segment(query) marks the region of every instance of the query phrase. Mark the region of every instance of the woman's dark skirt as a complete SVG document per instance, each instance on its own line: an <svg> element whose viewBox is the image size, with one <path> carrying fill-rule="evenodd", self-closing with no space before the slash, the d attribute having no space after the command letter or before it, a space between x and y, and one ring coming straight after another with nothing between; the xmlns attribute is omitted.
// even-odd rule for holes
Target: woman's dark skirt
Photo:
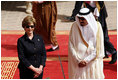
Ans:
<svg viewBox="0 0 118 80"><path fill-rule="evenodd" d="M24 69L19 69L20 75L20 79L35 79L33 78L34 76L34 72L29 69L22 70ZM43 77L43 71L39 76L38 78L34 78L37 79L42 79Z"/></svg>

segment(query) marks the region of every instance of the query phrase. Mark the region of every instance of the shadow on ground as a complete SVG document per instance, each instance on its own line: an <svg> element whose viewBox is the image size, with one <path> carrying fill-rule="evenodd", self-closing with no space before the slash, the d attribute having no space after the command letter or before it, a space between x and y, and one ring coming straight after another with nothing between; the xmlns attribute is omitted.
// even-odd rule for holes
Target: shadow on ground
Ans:
<svg viewBox="0 0 118 80"><path fill-rule="evenodd" d="M63 22L72 22L74 21L70 21L65 18L69 17L71 16L63 15L58 14L58 19L60 19L62 23Z"/></svg>
<svg viewBox="0 0 118 80"><path fill-rule="evenodd" d="M113 71L117 72L117 64L110 64L110 66L108 61L104 61L104 69L112 70ZM116 61L116 63L117 63L117 62Z"/></svg>
<svg viewBox="0 0 118 80"><path fill-rule="evenodd" d="M12 45L2 44L1 47L7 50L13 50L17 51L17 45Z"/></svg>
<svg viewBox="0 0 118 80"><path fill-rule="evenodd" d="M26 9L25 8L26 2L24 1L1 1L1 10L8 11L14 11L25 12Z"/></svg>

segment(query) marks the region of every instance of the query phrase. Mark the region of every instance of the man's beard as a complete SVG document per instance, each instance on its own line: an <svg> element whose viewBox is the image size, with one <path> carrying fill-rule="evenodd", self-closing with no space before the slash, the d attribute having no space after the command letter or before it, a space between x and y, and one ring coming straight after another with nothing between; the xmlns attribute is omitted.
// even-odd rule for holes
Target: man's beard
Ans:
<svg viewBox="0 0 118 80"><path fill-rule="evenodd" d="M81 21L80 25L83 26L85 26L83 21L82 23Z"/></svg>

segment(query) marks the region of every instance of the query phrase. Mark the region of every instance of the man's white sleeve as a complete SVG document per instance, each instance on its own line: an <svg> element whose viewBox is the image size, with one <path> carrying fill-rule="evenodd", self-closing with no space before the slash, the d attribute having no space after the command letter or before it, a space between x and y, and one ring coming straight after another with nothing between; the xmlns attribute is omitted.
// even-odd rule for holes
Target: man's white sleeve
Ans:
<svg viewBox="0 0 118 80"><path fill-rule="evenodd" d="M69 48L72 54L72 57L74 57L74 60L75 58L78 63L81 61L82 61L78 56L76 51L75 48L74 48L72 43L71 42L70 40L69 43Z"/></svg>
<svg viewBox="0 0 118 80"><path fill-rule="evenodd" d="M95 50L91 52L89 56L87 56L84 60L88 63L93 60L96 56L96 48Z"/></svg>

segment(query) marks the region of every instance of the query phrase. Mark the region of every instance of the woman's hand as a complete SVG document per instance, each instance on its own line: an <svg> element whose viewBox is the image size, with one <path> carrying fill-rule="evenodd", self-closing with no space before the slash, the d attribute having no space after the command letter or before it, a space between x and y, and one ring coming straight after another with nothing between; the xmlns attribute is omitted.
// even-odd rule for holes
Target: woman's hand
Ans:
<svg viewBox="0 0 118 80"><path fill-rule="evenodd" d="M31 69L34 73L35 71L34 78L36 78L42 73L43 69L43 65L39 65L41 66L38 68L36 68L32 65L31 65L27 68Z"/></svg>
<svg viewBox="0 0 118 80"><path fill-rule="evenodd" d="M39 68L37 69L39 69L39 73L35 73L34 76L34 78L40 77L39 76L42 72L43 70Z"/></svg>
<svg viewBox="0 0 118 80"><path fill-rule="evenodd" d="M42 68L37 68L32 65L31 64L28 68L32 70L34 72L40 75L42 71Z"/></svg>
<svg viewBox="0 0 118 80"><path fill-rule="evenodd" d="M35 78L39 77L39 74L35 73L33 78Z"/></svg>
<svg viewBox="0 0 118 80"><path fill-rule="evenodd" d="M43 70L39 68L35 68L34 71L35 73L40 75L41 74Z"/></svg>
<svg viewBox="0 0 118 80"><path fill-rule="evenodd" d="M39 71L39 73L35 73L34 76L34 78L36 78L41 74L43 70L43 66L41 64L37 71Z"/></svg>

